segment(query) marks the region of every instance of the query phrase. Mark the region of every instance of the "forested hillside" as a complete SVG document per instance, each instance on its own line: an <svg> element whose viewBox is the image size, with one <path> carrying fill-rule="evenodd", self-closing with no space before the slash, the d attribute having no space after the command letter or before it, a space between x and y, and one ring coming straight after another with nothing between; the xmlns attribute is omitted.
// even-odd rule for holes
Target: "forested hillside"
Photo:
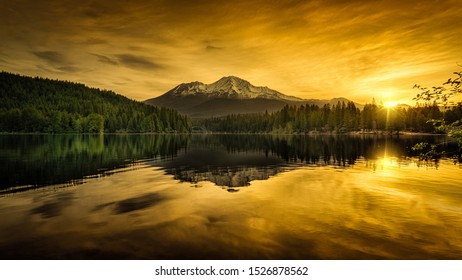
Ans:
<svg viewBox="0 0 462 280"><path fill-rule="evenodd" d="M126 98L111 91L90 88L82 84L39 78L34 78L0 72L0 132L82 133L121 132L189 132L191 126L188 118L173 109L155 107ZM417 107L401 106L388 108L374 102L366 104L361 111L353 102L339 102L332 106L328 104L321 107L316 105L286 106L277 112L258 114L236 114L220 117L196 120L194 125L202 131L233 133L306 133L314 131L342 133L361 130L370 131L406 131L434 133L439 131L430 120L437 119L450 123L462 119L462 104L443 111L437 105L429 105Z"/></svg>
<svg viewBox="0 0 462 280"><path fill-rule="evenodd" d="M307 133L313 131L343 133L353 131L387 131L392 132L405 131L435 133L439 132L430 120L437 119L443 119L450 123L462 119L462 106L459 105L443 112L437 105L414 107L407 107L399 106L388 108L374 102L365 105L362 111L356 107L353 102L339 102L335 106L325 105L321 107L315 105L297 106L286 106L281 110L273 113L245 115L230 115L225 117L204 119L197 122L196 126L209 131L236 133Z"/></svg>
<svg viewBox="0 0 462 280"><path fill-rule="evenodd" d="M82 84L39 78L33 78L9 73L0 72L0 132L33 132L56 133L90 133L113 132L188 132L190 127L187 117L181 115L172 109L154 107L127 98L111 91L90 88Z"/></svg>

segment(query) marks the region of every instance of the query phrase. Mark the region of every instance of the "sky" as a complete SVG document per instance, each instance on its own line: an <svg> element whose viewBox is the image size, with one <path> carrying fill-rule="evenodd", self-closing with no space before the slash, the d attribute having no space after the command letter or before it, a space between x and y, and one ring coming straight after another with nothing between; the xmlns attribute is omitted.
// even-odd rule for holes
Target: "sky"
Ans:
<svg viewBox="0 0 462 280"><path fill-rule="evenodd" d="M211 83L225 76L237 76L257 86L267 86L284 94L307 98L325 99L343 97L359 102L369 102L374 98L379 101L409 103L418 92L412 85L417 84L428 87L440 85L460 69L462 62L462 0L403 0L395 1L343 0L311 1L281 0L277 1L151 0L132 1L112 0L102 1L76 0L0 0L0 70L25 75L80 82L92 87L108 89L140 101L161 95L181 83L196 81Z"/></svg>

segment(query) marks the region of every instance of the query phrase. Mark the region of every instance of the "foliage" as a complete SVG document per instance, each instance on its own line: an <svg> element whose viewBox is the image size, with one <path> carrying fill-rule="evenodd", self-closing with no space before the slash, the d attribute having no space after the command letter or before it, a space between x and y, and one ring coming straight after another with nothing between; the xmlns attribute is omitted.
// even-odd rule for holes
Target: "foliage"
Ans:
<svg viewBox="0 0 462 280"><path fill-rule="evenodd" d="M451 102L450 98L458 94L462 93L461 85L462 81L462 71L452 73L457 76L454 78L450 78L441 86L435 86L430 89L417 85L413 86L421 91L421 93L416 95L415 99L418 103L422 102L425 104L431 104L444 106L446 109L451 108L445 112L445 118L433 118L427 121L433 124L437 130L447 133L448 135L456 140L458 144L458 153L454 157L456 160L461 161L462 147L462 103L460 103L456 106Z"/></svg>
<svg viewBox="0 0 462 280"><path fill-rule="evenodd" d="M219 118L213 118L196 121L196 126L209 131L229 133L275 133L280 134L291 133L330 132L341 134L361 130L372 133L379 131L397 132L404 131L435 133L442 132L439 128L427 120L449 117L453 118L462 115L462 106L455 107L443 114L437 106L411 107L407 108L403 107L387 108L374 102L366 104L362 111L352 102L347 103L341 102L333 106L327 105L320 107L315 105L287 106L281 110L273 113L237 115L231 115Z"/></svg>
<svg viewBox="0 0 462 280"><path fill-rule="evenodd" d="M346 103L339 103L333 106L326 105L321 108L315 105L304 105L297 107L288 105L279 111L273 113L237 115L231 115L219 118L212 118L199 121L198 125L204 127L210 131L237 133L306 133L310 131L329 131L334 130L338 132L343 132L355 130L359 129L359 118L360 112L353 102Z"/></svg>
<svg viewBox="0 0 462 280"><path fill-rule="evenodd" d="M431 145L425 142L421 142L416 144L412 147L412 150L419 153L419 160L427 161L432 160L436 160L440 158L441 154L436 151L437 146L433 144Z"/></svg>
<svg viewBox="0 0 462 280"><path fill-rule="evenodd" d="M427 88L416 84L414 87L418 89L422 92L412 99L417 101L418 104L423 102L423 104L437 104L445 106L454 104L450 102L450 98L455 95L462 93L461 85L462 79L462 71L452 73L457 76L454 78L450 78L441 86L434 86L431 88ZM446 87L449 86L449 88Z"/></svg>
<svg viewBox="0 0 462 280"><path fill-rule="evenodd" d="M154 107L127 98L111 91L89 88L82 84L39 78L33 78L2 72L0 72L0 131L9 132L75 133L129 132L187 132L190 128L189 120L172 109Z"/></svg>

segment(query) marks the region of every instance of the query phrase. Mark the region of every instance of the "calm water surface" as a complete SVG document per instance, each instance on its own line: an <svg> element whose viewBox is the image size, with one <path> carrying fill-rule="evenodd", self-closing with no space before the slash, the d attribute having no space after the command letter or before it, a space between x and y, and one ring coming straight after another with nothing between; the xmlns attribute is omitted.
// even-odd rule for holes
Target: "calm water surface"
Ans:
<svg viewBox="0 0 462 280"><path fill-rule="evenodd" d="M340 137L201 135L166 136L152 135L60 136L2 135L0 139L0 258L5 259L462 259L462 168L448 160L428 163L419 162L412 156L410 147L421 141L436 143L440 149L451 149L454 144L444 137Z"/></svg>

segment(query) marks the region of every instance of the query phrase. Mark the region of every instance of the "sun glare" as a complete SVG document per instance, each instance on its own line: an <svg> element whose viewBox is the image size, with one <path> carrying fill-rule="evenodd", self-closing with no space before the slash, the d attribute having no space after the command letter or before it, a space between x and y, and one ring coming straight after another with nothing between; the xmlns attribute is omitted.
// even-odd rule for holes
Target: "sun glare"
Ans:
<svg viewBox="0 0 462 280"><path fill-rule="evenodd" d="M384 103L384 105L387 109L388 108L394 107L398 105L398 102L394 101L388 101Z"/></svg>

